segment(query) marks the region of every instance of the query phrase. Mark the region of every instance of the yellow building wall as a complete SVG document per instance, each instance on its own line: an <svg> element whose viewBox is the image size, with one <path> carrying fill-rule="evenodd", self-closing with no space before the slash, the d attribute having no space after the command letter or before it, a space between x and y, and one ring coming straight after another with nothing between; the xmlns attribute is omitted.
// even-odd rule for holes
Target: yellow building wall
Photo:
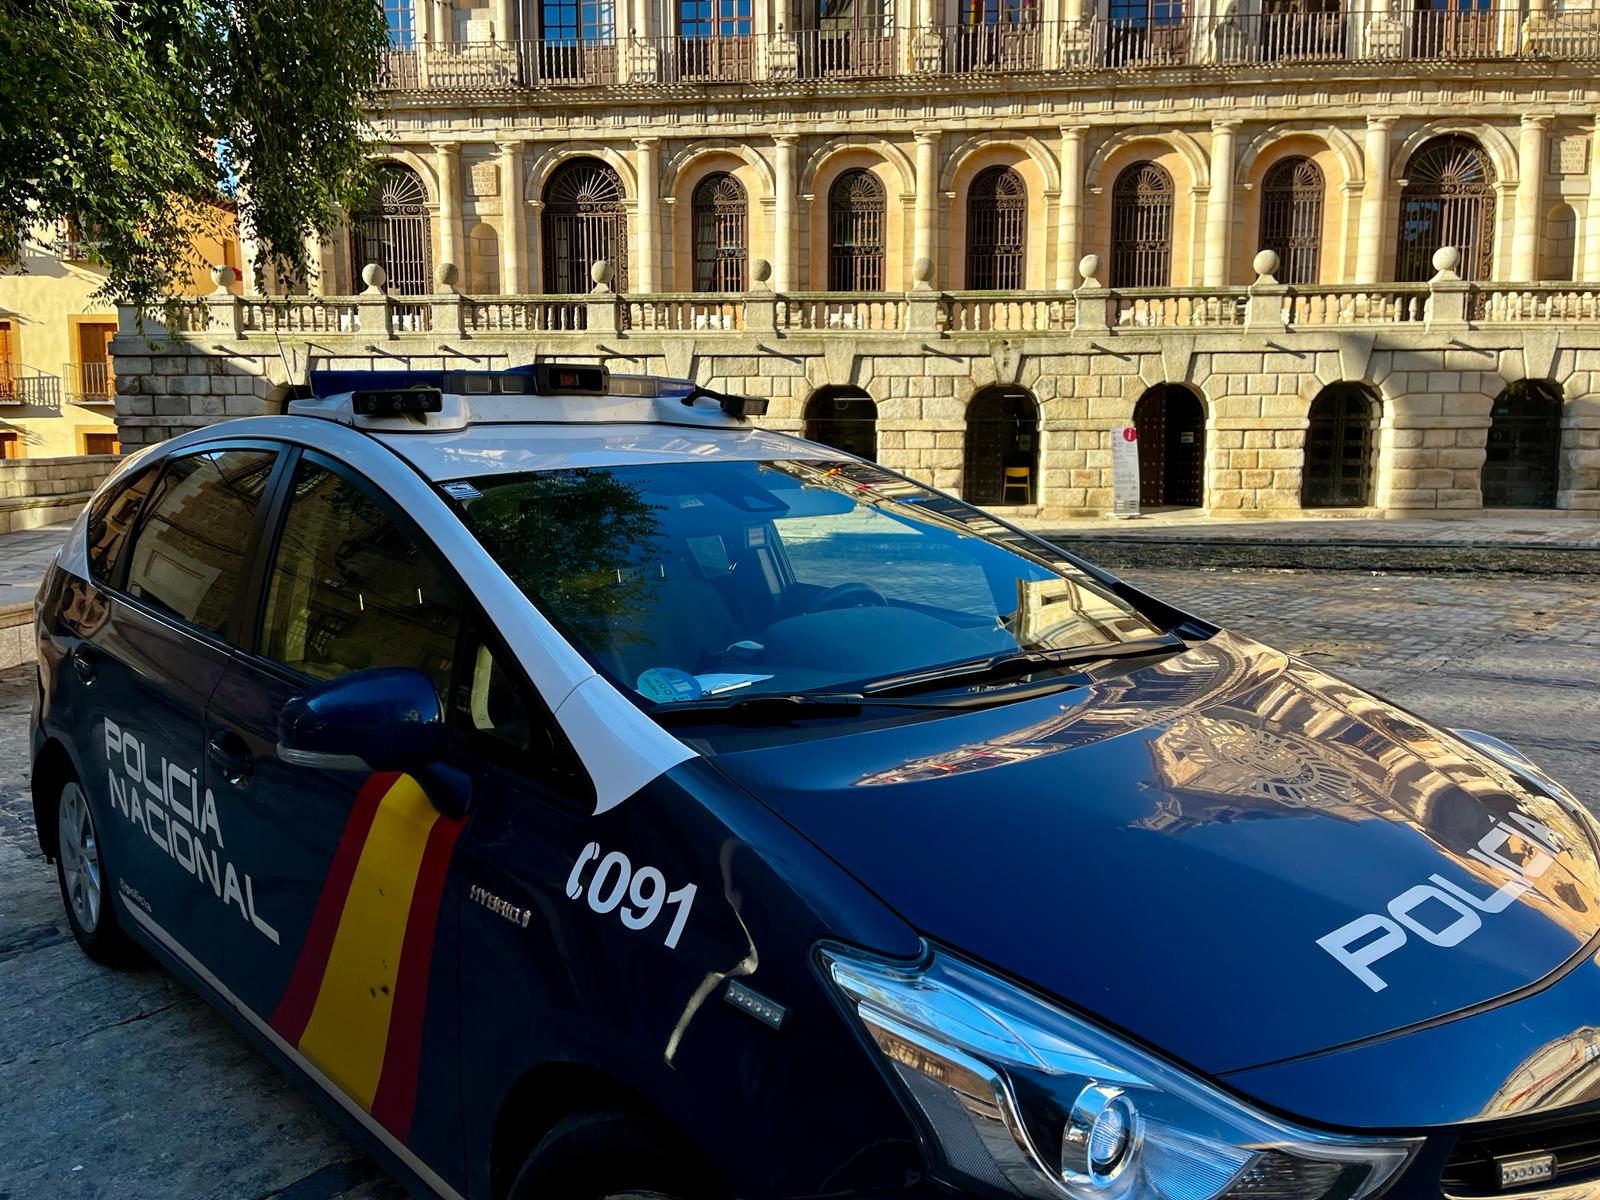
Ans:
<svg viewBox="0 0 1600 1200"><path fill-rule="evenodd" d="M80 361L80 329L85 323L117 323L115 306L94 297L104 284L105 272L90 262L72 260L53 249L54 227L42 227L25 248L20 268L0 273L0 322L10 322L13 387L0 387L0 434L15 434L9 450L22 458L40 458L84 454L87 434L116 434L113 404L83 405L72 401L83 378L74 370ZM184 293L205 294L214 290L210 265L223 264L238 269L242 260L233 213L219 210L214 218L205 218L197 229L195 243L199 258Z"/></svg>

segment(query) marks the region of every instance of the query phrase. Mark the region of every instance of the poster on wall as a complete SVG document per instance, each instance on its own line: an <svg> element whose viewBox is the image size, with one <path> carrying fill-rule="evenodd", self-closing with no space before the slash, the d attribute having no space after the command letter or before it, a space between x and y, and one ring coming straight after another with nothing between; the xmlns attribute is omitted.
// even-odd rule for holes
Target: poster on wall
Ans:
<svg viewBox="0 0 1600 1200"><path fill-rule="evenodd" d="M1140 496L1138 430L1132 425L1115 430L1113 437L1112 463L1113 469L1113 517L1135 517L1139 516Z"/></svg>

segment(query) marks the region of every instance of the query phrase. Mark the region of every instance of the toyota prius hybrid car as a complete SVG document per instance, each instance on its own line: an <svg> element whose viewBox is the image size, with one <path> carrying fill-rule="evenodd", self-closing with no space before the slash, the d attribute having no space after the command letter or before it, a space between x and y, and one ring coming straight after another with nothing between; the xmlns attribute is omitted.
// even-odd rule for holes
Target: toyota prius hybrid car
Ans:
<svg viewBox="0 0 1600 1200"><path fill-rule="evenodd" d="M128 459L98 492L41 584L32 784L41 848L55 862L72 932L90 956L111 961L136 944L198 987L267 1054L304 1081L412 1187L445 1197L715 1200L977 1197L1082 1200L1341 1200L1600 1196L1600 889L1595 822L1571 795L1498 740L1439 728L1299 660L1185 614L1042 540L872 462L749 424L763 403L672 381L550 364L516 371L327 376L283 413L197 429Z"/></svg>

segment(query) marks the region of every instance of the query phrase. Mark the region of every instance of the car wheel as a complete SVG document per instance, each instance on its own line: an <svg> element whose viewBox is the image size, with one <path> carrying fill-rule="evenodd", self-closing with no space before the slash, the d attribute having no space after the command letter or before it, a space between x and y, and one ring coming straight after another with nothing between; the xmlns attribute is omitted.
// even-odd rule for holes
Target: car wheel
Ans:
<svg viewBox="0 0 1600 1200"><path fill-rule="evenodd" d="M110 897L109 881L101 845L88 799L77 779L69 779L62 785L57 804L58 849L56 866L59 885L69 924L78 943L92 958L105 963L127 962L132 946L118 925Z"/></svg>
<svg viewBox="0 0 1600 1200"><path fill-rule="evenodd" d="M595 1112L573 1115L557 1123L543 1138L528 1157L512 1185L507 1200L706 1200L711 1193L694 1183L693 1172L647 1121L631 1114Z"/></svg>

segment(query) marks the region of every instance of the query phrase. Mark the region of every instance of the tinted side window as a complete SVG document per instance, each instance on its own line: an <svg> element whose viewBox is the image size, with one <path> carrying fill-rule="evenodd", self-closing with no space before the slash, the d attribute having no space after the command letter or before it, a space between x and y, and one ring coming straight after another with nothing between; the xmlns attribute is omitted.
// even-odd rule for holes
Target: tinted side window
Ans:
<svg viewBox="0 0 1600 1200"><path fill-rule="evenodd" d="M277 455L271 451L221 450L188 455L170 461L160 479L145 518L131 544L127 589L131 594L214 633L221 633L227 624L238 589L246 546L254 518Z"/></svg>
<svg viewBox="0 0 1600 1200"><path fill-rule="evenodd" d="M297 469L290 503L271 576L262 643L265 655L321 681L372 667L404 666L421 669L432 678L441 696L447 696L461 608L456 592L411 537L397 527L365 490L341 475L305 459Z"/></svg>
<svg viewBox="0 0 1600 1200"><path fill-rule="evenodd" d="M143 503L159 472L159 467L152 467L136 474L130 479L96 499L90 513L87 530L87 556L91 576L97 581L103 582L112 578L116 564Z"/></svg>

